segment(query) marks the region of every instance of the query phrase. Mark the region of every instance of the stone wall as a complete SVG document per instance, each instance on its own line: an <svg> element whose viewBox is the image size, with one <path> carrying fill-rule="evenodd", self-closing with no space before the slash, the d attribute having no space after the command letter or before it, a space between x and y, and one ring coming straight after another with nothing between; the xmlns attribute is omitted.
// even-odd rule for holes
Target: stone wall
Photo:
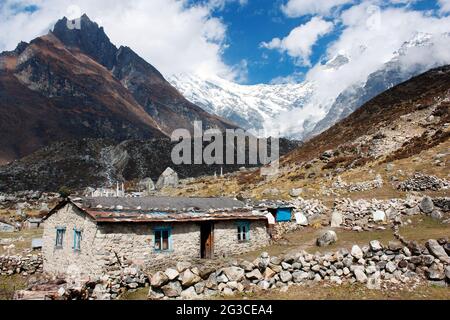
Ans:
<svg viewBox="0 0 450 320"><path fill-rule="evenodd" d="M270 237L267 230L266 221L250 221L250 240L246 242L238 242L237 225L235 221L228 221L226 222L216 222L214 228L214 253L216 257L221 257L249 252L268 245L270 242Z"/></svg>
<svg viewBox="0 0 450 320"><path fill-rule="evenodd" d="M44 271L56 274L77 274L82 278L99 278L105 273L120 272L124 265L138 265L145 269L157 268L178 261L200 259L200 224L194 222L186 223L157 224L153 223L140 224L132 223L119 223L97 224L75 206L69 204L53 215L49 217L45 224L43 242ZM248 252L269 244L270 240L265 221L250 221L250 240L246 242L238 242L236 221L227 221L225 222L215 222L214 231L214 252L216 257L221 257ZM154 250L154 228L171 227L171 246L168 252L158 252ZM66 228L63 248L55 248L57 227ZM82 231L81 250L76 252L73 248L74 229Z"/></svg>
<svg viewBox="0 0 450 320"><path fill-rule="evenodd" d="M0 275L5 276L10 276L16 274L20 274L24 276L31 275L37 273L41 273L43 268L42 256L39 252L39 254L29 254L25 256L18 256L20 255L10 256L4 255L0 256Z"/></svg>
<svg viewBox="0 0 450 320"><path fill-rule="evenodd" d="M168 259L175 261L183 259L186 257L199 258L200 254L200 226L193 223L180 223L176 224L109 224L99 225L99 230L94 244L96 249L95 256L106 265L117 262L117 256L122 261L127 260L139 265L144 265L152 267L166 263ZM167 252L158 252L154 251L154 241L153 230L158 227L171 227L172 232L171 239L171 249Z"/></svg>
<svg viewBox="0 0 450 320"><path fill-rule="evenodd" d="M87 276L91 274L97 274L101 273L101 263L96 259L93 249L95 245L97 230L95 222L89 217L83 213L75 205L69 204L64 207L56 214L51 215L45 222L43 238L43 247L42 251L44 263L44 271L56 274L64 274L68 272L78 272L80 275ZM76 252L73 248L74 234L74 229L82 231L81 250ZM65 228L66 230L64 235L62 248L56 248L56 236L57 228Z"/></svg>
<svg viewBox="0 0 450 320"><path fill-rule="evenodd" d="M221 296L231 296L244 293L246 294L275 289L287 290L290 286L317 283L324 281L340 285L344 283L359 283L364 284L370 289L381 289L404 285L411 282L412 284L428 280L434 285L447 286L450 281L450 259L448 255L449 245L445 239L428 241L425 246L412 241L406 245L393 241L386 245L374 240L362 248L356 245L351 250L343 249L333 253L311 254L303 251L280 257L270 257L267 253L263 253L260 257L251 262L242 260L234 262L232 265L216 269L203 266L194 266L184 263L179 263L174 267L149 275L151 287L149 293L149 299L200 299Z"/></svg>

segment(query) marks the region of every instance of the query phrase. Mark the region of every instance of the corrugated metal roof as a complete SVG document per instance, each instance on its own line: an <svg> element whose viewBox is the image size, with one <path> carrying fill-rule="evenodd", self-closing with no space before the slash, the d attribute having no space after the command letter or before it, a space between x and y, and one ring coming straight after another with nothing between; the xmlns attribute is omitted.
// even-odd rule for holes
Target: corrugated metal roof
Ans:
<svg viewBox="0 0 450 320"><path fill-rule="evenodd" d="M151 197L129 198L106 198L81 198L80 204L82 208L86 208L90 209L94 208L101 209L115 209L119 208L123 210L144 210L168 212L187 211L191 211L195 210L199 211L216 210L230 210L234 209L245 208L245 204L243 202L229 198L194 198L172 197Z"/></svg>
<svg viewBox="0 0 450 320"><path fill-rule="evenodd" d="M241 210L237 211L198 212L181 212L177 213L169 212L156 212L134 211L107 211L95 209L84 209L96 222L117 222L124 223L128 222L132 223L141 222L176 222L199 221L228 220L237 220L241 219L246 220L265 220L267 219L263 213L259 212L255 212L250 210L246 211Z"/></svg>

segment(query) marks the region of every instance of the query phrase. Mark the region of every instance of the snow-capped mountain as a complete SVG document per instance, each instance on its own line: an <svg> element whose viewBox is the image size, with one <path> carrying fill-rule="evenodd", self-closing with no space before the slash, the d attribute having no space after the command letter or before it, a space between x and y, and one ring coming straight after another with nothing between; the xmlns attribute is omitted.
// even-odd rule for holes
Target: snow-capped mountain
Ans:
<svg viewBox="0 0 450 320"><path fill-rule="evenodd" d="M386 62L374 67L364 76L348 85L340 82L341 74L352 73L359 60L355 57L344 53L337 54L321 65L317 66L311 75L302 83L297 84L257 85L240 85L217 77L206 79L192 75L177 75L168 79L187 99L203 108L208 112L218 115L232 121L245 129L263 129L269 136L279 132L282 136L305 140L322 132L349 115L371 99L383 92L432 68L450 64L449 46L450 33L436 34L417 33L390 56ZM367 48L361 47L356 54L363 55Z"/></svg>
<svg viewBox="0 0 450 320"><path fill-rule="evenodd" d="M168 81L180 91L187 99L203 108L206 111L223 117L237 124L241 127L248 130L260 130L264 129L264 123L271 120L278 114L303 106L310 98L314 91L313 84L305 82L301 84L253 85L242 85L217 77L205 79L194 75L181 74L170 77Z"/></svg>
<svg viewBox="0 0 450 320"><path fill-rule="evenodd" d="M405 42L399 50L395 52L392 59L375 72L369 75L366 82L353 85L341 93L330 108L326 116L316 124L313 130L306 132L304 136L308 137L316 135L326 130L355 111L364 104L381 93L430 69L450 63L446 58L440 59L437 56L430 59L424 59L432 46L448 45L450 42L450 34L446 33L444 34L434 35L422 33L418 33L409 41ZM440 50L434 50L436 53Z"/></svg>

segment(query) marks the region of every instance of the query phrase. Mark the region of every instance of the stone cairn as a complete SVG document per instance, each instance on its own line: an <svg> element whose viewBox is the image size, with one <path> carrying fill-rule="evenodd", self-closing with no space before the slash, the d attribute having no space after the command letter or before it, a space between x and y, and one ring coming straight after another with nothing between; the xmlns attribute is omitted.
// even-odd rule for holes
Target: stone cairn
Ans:
<svg viewBox="0 0 450 320"><path fill-rule="evenodd" d="M270 257L266 252L252 262L242 260L234 262L231 266L218 269L193 266L189 263L181 262L174 267L149 275L151 286L149 292L149 299L200 299L217 296L232 296L238 294L245 294L274 289L286 290L290 286L316 282L326 281L339 285L345 283L359 283L364 284L370 289L380 289L383 284L394 285L427 279L435 284L446 286L450 281L450 259L448 255L450 247L446 239L438 240L429 240L424 247L416 242L411 242L405 247L401 242L393 241L386 246L377 241L371 241L368 246L360 247L356 245L350 250L342 249L334 253L316 254L310 254L304 251L282 257Z"/></svg>

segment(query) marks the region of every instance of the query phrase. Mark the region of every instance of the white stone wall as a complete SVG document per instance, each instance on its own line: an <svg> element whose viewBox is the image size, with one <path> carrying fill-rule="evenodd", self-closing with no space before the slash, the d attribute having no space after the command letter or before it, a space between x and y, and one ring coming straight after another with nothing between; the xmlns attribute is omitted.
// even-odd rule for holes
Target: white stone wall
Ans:
<svg viewBox="0 0 450 320"><path fill-rule="evenodd" d="M95 258L92 245L95 243L97 229L95 222L89 217L83 213L74 205L68 204L58 212L47 219L44 226L43 243L43 251L44 271L59 274L65 274L69 272L73 274L87 275L100 272L102 266L98 264ZM82 232L81 250L76 252L73 248L74 232L74 228ZM58 227L66 228L63 240L63 248L56 248L56 231Z"/></svg>
<svg viewBox="0 0 450 320"><path fill-rule="evenodd" d="M266 226L266 221L259 220L257 221L250 221L250 240L245 242L238 241L237 221L227 221L215 223L214 232L214 253L216 257L221 257L248 252L269 245L270 239Z"/></svg>
<svg viewBox="0 0 450 320"><path fill-rule="evenodd" d="M44 272L66 274L69 270L72 275L75 271L84 276L99 277L105 272L117 270L119 260L141 265L145 268L153 268L160 265L171 264L178 261L200 258L200 224L192 222L184 223L159 224L121 223L102 223L98 224L73 205L69 204L48 218L45 224L43 242ZM214 252L216 257L220 257L252 251L269 244L270 238L267 232L265 221L250 221L250 240L246 242L239 242L237 235L237 221L227 221L225 222L216 222L214 229ZM171 227L171 250L163 252L154 251L154 228ZM57 227L66 227L63 248L55 248ZM81 250L76 252L73 247L74 228L82 231Z"/></svg>
<svg viewBox="0 0 450 320"><path fill-rule="evenodd" d="M192 223L156 224L135 224L105 224L99 225L99 231L95 243L97 258L105 262L117 260L115 253L122 259L126 258L136 264L150 266L167 263L168 258L170 261L183 260L200 257L200 226ZM154 249L154 229L160 227L172 227L171 240L171 250L164 252L156 252Z"/></svg>

